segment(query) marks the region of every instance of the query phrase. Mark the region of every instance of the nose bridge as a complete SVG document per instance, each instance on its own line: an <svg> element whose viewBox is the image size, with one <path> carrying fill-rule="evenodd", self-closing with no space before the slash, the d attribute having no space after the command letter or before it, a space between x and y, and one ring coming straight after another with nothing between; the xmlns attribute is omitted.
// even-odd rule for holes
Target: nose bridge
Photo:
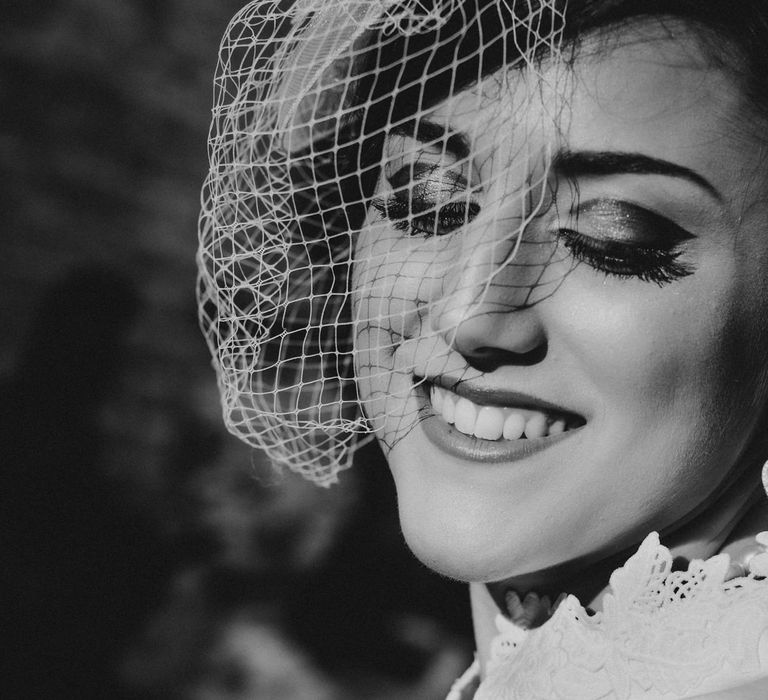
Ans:
<svg viewBox="0 0 768 700"><path fill-rule="evenodd" d="M461 252L453 262L447 275L444 295L452 297L456 306L467 309L483 306L496 307L495 311L500 311L524 308L530 304L531 292L541 278L542 246L533 243L527 229L550 205L552 196L546 165L546 157L537 159L528 151L529 143L516 148L511 134L502 134L503 143L508 145L508 149L496 148L496 155L490 169L486 199L483 209L488 214L469 225L461 237ZM499 153L506 153L501 163Z"/></svg>
<svg viewBox="0 0 768 700"><path fill-rule="evenodd" d="M431 326L464 354L486 354L493 349L516 353L527 353L543 341L543 328L536 309L540 286L544 279L550 251L537 234L539 217L549 209L552 195L548 171L548 144L541 151L531 139L519 140L517 131L500 124L500 129L489 135L488 158L483 159L484 202L481 215L464 229L458 237L460 243L453 258L444 269L440 299L433 307Z"/></svg>
<svg viewBox="0 0 768 700"><path fill-rule="evenodd" d="M539 272L535 261L520 229L525 221L519 217L514 221L505 221L506 236L486 230L474 236L467 236L461 249L448 265L442 278L441 297L432 309L431 320L433 330L443 335L447 343L466 355L485 353L494 348L516 353L527 353L541 341L542 330L531 301ZM494 228L498 227L502 222L496 222Z"/></svg>
<svg viewBox="0 0 768 700"><path fill-rule="evenodd" d="M459 255L452 262L444 278L443 297L451 300L450 308L445 312L456 314L462 309L466 311L482 306L505 307L519 307L524 302L519 290L524 282L521 276L515 274L515 269L523 266L520 256L522 246L520 234L506 237L494 237L487 235L479 237L468 237Z"/></svg>

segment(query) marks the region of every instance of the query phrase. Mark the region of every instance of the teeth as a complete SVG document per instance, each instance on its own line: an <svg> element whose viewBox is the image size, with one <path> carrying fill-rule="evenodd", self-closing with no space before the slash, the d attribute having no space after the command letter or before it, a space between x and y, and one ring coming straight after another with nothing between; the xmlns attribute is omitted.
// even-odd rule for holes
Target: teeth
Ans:
<svg viewBox="0 0 768 700"><path fill-rule="evenodd" d="M532 439L544 437L547 433L548 428L546 416L538 412L529 418L525 425L525 434L527 438Z"/></svg>
<svg viewBox="0 0 768 700"><path fill-rule="evenodd" d="M534 439L562 433L570 429L565 418L558 416L550 416L539 411L493 406L480 406L441 387L432 384L430 392L430 399L434 410L449 424L455 424L456 429L465 434L486 440L496 441L502 438L506 440L516 440L521 438Z"/></svg>
<svg viewBox="0 0 768 700"><path fill-rule="evenodd" d="M558 419L552 423L549 427L549 435L556 435L561 433L566 430L566 422L562 419Z"/></svg>
<svg viewBox="0 0 768 700"><path fill-rule="evenodd" d="M477 411L474 404L465 398L460 398L456 404L455 413L455 424L457 429L462 432L469 435L473 434L477 418Z"/></svg>
<svg viewBox="0 0 768 700"><path fill-rule="evenodd" d="M488 440L498 440L502 437L504 424L505 422L503 412L495 407L485 406L479 410L474 430L474 434L476 437Z"/></svg>
<svg viewBox="0 0 768 700"><path fill-rule="evenodd" d="M444 394L443 398L442 415L445 421L450 424L454 424L455 410L455 404L453 399L448 397L447 398Z"/></svg>
<svg viewBox="0 0 768 700"><path fill-rule="evenodd" d="M525 418L519 413L511 413L506 419L503 428L503 437L508 440L512 440L519 439L523 434L526 423Z"/></svg>
<svg viewBox="0 0 768 700"><path fill-rule="evenodd" d="M430 395L431 400L433 407L437 413L441 413L443 404L443 392L438 391L436 386L432 384Z"/></svg>

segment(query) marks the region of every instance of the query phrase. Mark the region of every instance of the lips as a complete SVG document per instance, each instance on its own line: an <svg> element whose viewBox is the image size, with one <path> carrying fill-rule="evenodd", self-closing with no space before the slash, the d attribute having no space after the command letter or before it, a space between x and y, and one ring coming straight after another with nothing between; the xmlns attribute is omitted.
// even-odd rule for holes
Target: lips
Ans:
<svg viewBox="0 0 768 700"><path fill-rule="evenodd" d="M512 406L500 406L479 404L465 397L461 397L449 390L433 384L430 389L430 400L435 411L446 423L453 424L460 433L486 440L500 440L535 439L560 434L577 426L575 418L564 413L556 411L535 410Z"/></svg>
<svg viewBox="0 0 768 700"><path fill-rule="evenodd" d="M555 405L521 393L481 388L465 382L451 382L444 378L437 378L422 384L420 390L428 410L422 425L424 432L431 441L443 450L466 459L497 462L518 459L560 442L586 423L584 418Z"/></svg>

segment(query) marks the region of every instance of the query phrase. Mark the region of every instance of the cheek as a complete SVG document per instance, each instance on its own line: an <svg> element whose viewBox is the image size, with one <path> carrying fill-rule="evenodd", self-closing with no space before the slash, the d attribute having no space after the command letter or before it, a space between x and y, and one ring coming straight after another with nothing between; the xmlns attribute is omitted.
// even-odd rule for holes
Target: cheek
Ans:
<svg viewBox="0 0 768 700"><path fill-rule="evenodd" d="M425 311L433 300L439 299L443 279L439 272L445 247L429 240L418 245L401 234L384 225L379 224L363 230L355 254L352 279L352 298L357 354L380 366L392 366L394 354L404 341L423 337L428 331L423 322Z"/></svg>
<svg viewBox="0 0 768 700"><path fill-rule="evenodd" d="M434 291L429 272L435 255L434 250L421 251L415 250L402 239L402 234L395 236L389 227L378 223L361 231L353 262L352 287L353 308L357 325L362 326L380 327L397 336L406 336L409 332L408 324L419 305L419 300L430 299Z"/></svg>
<svg viewBox="0 0 768 700"><path fill-rule="evenodd" d="M400 234L394 235L391 228L378 224L362 230L356 250L352 278L352 307L355 331L354 356L359 393L367 416L383 439L388 440L389 432L401 425L413 408L410 404L412 388L411 374L412 364L403 346L410 339L419 339L423 336L422 310L436 294L436 281L432 272L435 256L435 250L419 250Z"/></svg>
<svg viewBox="0 0 768 700"><path fill-rule="evenodd" d="M708 459L713 465L713 480L725 473L724 466L735 462L752 432L758 407L764 399L764 361L753 351L764 335L762 318L741 304L742 292L723 274L715 278L702 274L699 279L662 288L613 281L600 288L570 289L568 315L563 313L562 344L579 365L597 400L596 422L607 428L603 433L609 449L611 440L641 451L656 463L660 479L674 479L693 468L703 468Z"/></svg>
<svg viewBox="0 0 768 700"><path fill-rule="evenodd" d="M567 341L597 388L605 409L619 401L626 412L642 412L674 403L680 391L688 392L704 388L692 379L711 365L713 356L717 356L720 339L693 315L668 304L644 304L640 296L620 295L607 303L604 299L599 305L588 300L583 313L568 317Z"/></svg>

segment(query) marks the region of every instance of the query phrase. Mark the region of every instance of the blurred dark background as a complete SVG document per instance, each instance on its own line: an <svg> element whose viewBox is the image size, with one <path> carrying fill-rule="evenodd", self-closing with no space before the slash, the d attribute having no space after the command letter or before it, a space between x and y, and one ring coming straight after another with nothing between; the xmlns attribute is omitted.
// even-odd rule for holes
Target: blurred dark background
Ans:
<svg viewBox="0 0 768 700"><path fill-rule="evenodd" d="M391 482L376 449L366 449L338 486L325 491L294 477L276 478L258 455L223 432L212 369L197 327L193 287L199 188L206 169L205 144L217 45L238 0L51 0L46 3L2 2L0 57L0 169L2 176L0 259L0 382L0 435L2 591L0 694L3 698L131 698L250 699L443 698L452 679L470 662L471 644L465 589L425 571L407 551L399 533Z"/></svg>

